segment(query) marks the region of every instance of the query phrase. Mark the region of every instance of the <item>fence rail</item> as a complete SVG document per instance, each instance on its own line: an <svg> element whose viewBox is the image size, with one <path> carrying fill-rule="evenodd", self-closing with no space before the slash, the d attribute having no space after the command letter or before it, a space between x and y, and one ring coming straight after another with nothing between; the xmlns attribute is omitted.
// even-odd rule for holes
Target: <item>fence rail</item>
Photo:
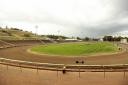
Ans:
<svg viewBox="0 0 128 85"><path fill-rule="evenodd" d="M121 64L105 65L78 65L72 64L74 65L70 64L59 64L43 63L33 62L25 61L17 60L2 58L0 58L0 64L6 65L9 66L13 66L25 68L37 69L42 70L50 70L57 71L55 70L60 71L65 70L70 71L74 71L89 72L105 72L103 71L108 72L128 72L128 64ZM66 69L62 68L65 67L66 67Z"/></svg>

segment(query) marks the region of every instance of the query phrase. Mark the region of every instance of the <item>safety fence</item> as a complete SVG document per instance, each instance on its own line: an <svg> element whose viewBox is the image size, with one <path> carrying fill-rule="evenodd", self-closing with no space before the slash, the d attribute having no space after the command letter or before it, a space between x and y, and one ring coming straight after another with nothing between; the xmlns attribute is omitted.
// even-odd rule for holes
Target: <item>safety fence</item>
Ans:
<svg viewBox="0 0 128 85"><path fill-rule="evenodd" d="M80 65L76 64L59 64L43 63L34 62L24 61L17 60L2 58L0 58L0 64L7 65L7 67L9 66L13 66L23 68L28 68L42 70L46 70L59 71L63 71L63 70L75 72L128 72L128 64L122 64L106 65L87 65L83 64L85 65L78 64Z"/></svg>

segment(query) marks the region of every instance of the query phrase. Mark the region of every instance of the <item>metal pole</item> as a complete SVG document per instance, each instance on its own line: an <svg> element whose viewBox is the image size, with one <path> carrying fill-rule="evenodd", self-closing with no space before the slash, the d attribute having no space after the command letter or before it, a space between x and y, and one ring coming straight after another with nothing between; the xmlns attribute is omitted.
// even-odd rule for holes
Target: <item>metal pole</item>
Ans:
<svg viewBox="0 0 128 85"><path fill-rule="evenodd" d="M36 30L36 35L38 32L38 25L35 26Z"/></svg>
<svg viewBox="0 0 128 85"><path fill-rule="evenodd" d="M105 70L105 69L103 65L104 71L104 79L106 77Z"/></svg>
<svg viewBox="0 0 128 85"><path fill-rule="evenodd" d="M1 62L2 63L5 61L2 59ZM1 67L3 67L3 64L1 64Z"/></svg>
<svg viewBox="0 0 128 85"><path fill-rule="evenodd" d="M38 73L38 65L37 67L37 75Z"/></svg>
<svg viewBox="0 0 128 85"><path fill-rule="evenodd" d="M57 78L58 76L58 66L57 68Z"/></svg>
<svg viewBox="0 0 128 85"><path fill-rule="evenodd" d="M35 26L36 32L35 32L35 37L37 37L38 34L38 25ZM36 38L37 39L37 38Z"/></svg>
<svg viewBox="0 0 128 85"><path fill-rule="evenodd" d="M60 30L58 30L58 37L60 33Z"/></svg>
<svg viewBox="0 0 128 85"><path fill-rule="evenodd" d="M7 66L7 71L8 69L8 64Z"/></svg>
<svg viewBox="0 0 128 85"><path fill-rule="evenodd" d="M19 65L21 73L22 72L22 68L20 64Z"/></svg>
<svg viewBox="0 0 128 85"><path fill-rule="evenodd" d="M79 67L79 79L80 77L80 65Z"/></svg>
<svg viewBox="0 0 128 85"><path fill-rule="evenodd" d="M105 73L105 69L104 72L104 79L106 77Z"/></svg>
<svg viewBox="0 0 128 85"><path fill-rule="evenodd" d="M124 79L126 74L125 70L124 69Z"/></svg>

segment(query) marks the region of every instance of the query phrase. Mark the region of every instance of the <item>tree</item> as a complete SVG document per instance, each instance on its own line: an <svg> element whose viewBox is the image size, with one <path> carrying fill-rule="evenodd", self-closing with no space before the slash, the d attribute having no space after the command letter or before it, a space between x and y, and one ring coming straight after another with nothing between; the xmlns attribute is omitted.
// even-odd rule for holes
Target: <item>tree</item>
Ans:
<svg viewBox="0 0 128 85"><path fill-rule="evenodd" d="M77 37L77 40L81 40L81 38L79 37Z"/></svg>
<svg viewBox="0 0 128 85"><path fill-rule="evenodd" d="M114 41L113 36L104 36L103 40L106 41L113 41L113 39Z"/></svg>
<svg viewBox="0 0 128 85"><path fill-rule="evenodd" d="M68 37L63 36L51 35L50 35L45 36L52 39L56 39L54 40L59 39L66 39Z"/></svg>
<svg viewBox="0 0 128 85"><path fill-rule="evenodd" d="M85 41L89 41L91 39L89 37L85 37L84 39Z"/></svg>

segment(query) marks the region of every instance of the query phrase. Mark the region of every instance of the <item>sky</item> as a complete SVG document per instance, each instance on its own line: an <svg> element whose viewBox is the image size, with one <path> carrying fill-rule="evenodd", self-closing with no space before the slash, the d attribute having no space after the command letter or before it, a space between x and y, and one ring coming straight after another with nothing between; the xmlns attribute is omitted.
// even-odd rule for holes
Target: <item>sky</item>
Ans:
<svg viewBox="0 0 128 85"><path fill-rule="evenodd" d="M45 34L52 34L68 36L73 36L86 37L84 36L93 37L98 37L106 35L128 35L128 0L0 0L0 26L3 27L7 26L10 27L14 27L29 31L40 34L44 35Z"/></svg>

